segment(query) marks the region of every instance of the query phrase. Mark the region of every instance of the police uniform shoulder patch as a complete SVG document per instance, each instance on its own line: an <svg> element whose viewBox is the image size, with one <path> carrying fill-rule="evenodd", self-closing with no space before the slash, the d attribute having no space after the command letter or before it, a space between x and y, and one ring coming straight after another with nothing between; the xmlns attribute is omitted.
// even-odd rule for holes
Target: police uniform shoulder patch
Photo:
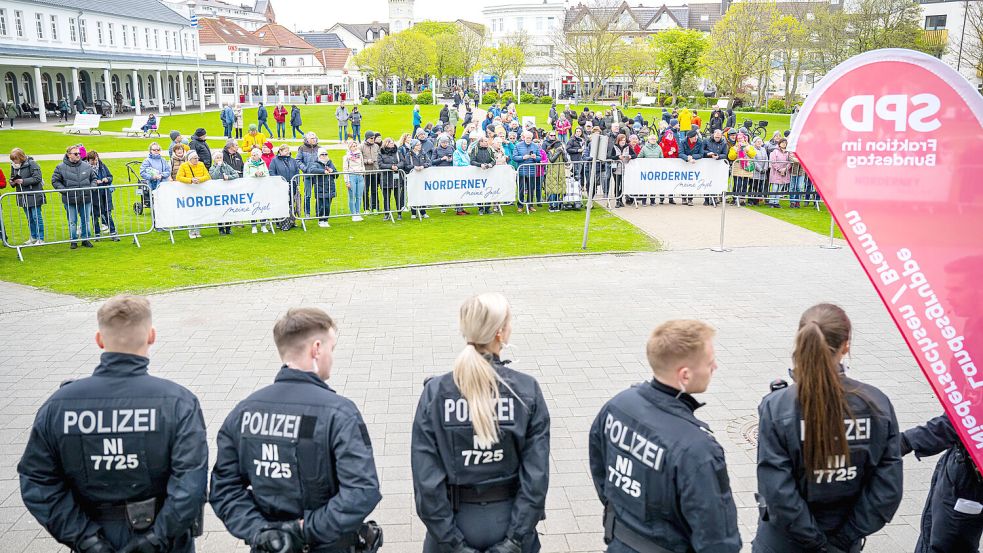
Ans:
<svg viewBox="0 0 983 553"><path fill-rule="evenodd" d="M430 377L426 377L423 382L423 386L426 387L429 383L435 377L431 376Z"/></svg>
<svg viewBox="0 0 983 553"><path fill-rule="evenodd" d="M724 493L730 490L729 480L729 476L726 467L722 467L716 470L715 474L720 491Z"/></svg>
<svg viewBox="0 0 983 553"><path fill-rule="evenodd" d="M358 423L358 428L362 438L366 446L367 447L371 447L371 442L369 434L366 426L363 421Z"/></svg>
<svg viewBox="0 0 983 553"><path fill-rule="evenodd" d="M59 388L63 387L76 381L74 380L76 379L69 379L60 383Z"/></svg>

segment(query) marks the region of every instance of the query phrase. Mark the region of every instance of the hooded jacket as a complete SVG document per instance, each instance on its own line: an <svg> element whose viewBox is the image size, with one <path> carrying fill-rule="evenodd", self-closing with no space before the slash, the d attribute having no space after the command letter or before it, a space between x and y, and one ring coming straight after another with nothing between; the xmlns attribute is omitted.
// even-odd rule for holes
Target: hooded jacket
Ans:
<svg viewBox="0 0 983 553"><path fill-rule="evenodd" d="M53 187L61 192L63 204L76 206L91 203L91 190L74 191L73 189L95 187L96 174L91 165L83 161L69 161L66 154L63 161L55 169L51 178L51 183Z"/></svg>
<svg viewBox="0 0 983 553"><path fill-rule="evenodd" d="M204 164L206 168L210 168L212 156L210 148L207 143L206 140L198 136L193 136L190 142L190 148L198 154L200 162Z"/></svg>
<svg viewBox="0 0 983 553"><path fill-rule="evenodd" d="M22 184L15 186L11 184L17 192L39 192L43 190L43 178L39 164L32 157L31 156L15 170L12 163L9 180L12 184L13 180L18 178L22 179ZM46 198L44 194L39 193L37 194L28 194L18 195L16 201L17 205L23 208L34 207L38 207L46 203Z"/></svg>

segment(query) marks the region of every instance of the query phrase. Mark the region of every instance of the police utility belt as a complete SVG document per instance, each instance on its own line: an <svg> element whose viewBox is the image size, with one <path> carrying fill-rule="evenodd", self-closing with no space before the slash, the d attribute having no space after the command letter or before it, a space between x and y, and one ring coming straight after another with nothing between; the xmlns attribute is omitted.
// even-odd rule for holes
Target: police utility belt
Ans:
<svg viewBox="0 0 983 553"><path fill-rule="evenodd" d="M121 504L94 504L85 509L86 513L97 522L110 521L125 521L134 530L140 532L148 530L153 524L157 515L162 507L164 498L153 497L145 500L129 502Z"/></svg>
<svg viewBox="0 0 983 553"><path fill-rule="evenodd" d="M675 553L653 542L651 537L644 536L632 530L618 521L612 508L605 506L604 515L604 540L606 544L609 544L615 539L639 553Z"/></svg>
<svg viewBox="0 0 983 553"><path fill-rule="evenodd" d="M519 488L517 479L506 483L489 486L470 486L448 485L447 488L448 497L455 512L458 511L461 504L481 504L502 501L511 499L515 497Z"/></svg>

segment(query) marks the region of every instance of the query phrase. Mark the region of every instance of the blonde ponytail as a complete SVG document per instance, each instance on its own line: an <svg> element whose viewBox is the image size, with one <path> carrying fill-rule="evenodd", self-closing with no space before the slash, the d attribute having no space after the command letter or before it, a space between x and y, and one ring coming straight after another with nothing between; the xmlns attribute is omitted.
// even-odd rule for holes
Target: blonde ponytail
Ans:
<svg viewBox="0 0 983 553"><path fill-rule="evenodd" d="M498 441L499 429L495 414L500 395L498 386L499 378L493 367L477 350L477 346L492 343L508 322L509 312L507 300L499 294L484 294L473 297L463 304L460 311L460 321L461 331L468 343L455 360L453 368L453 379L461 394L468 403L470 416L478 448L488 448Z"/></svg>

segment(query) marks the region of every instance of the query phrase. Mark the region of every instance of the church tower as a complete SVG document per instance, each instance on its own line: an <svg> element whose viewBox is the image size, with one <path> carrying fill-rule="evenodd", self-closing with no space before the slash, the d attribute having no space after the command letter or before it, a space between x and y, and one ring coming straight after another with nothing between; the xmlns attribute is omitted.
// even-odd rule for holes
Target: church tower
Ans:
<svg viewBox="0 0 983 553"><path fill-rule="evenodd" d="M389 10L389 18L390 34L394 34L407 29L412 26L413 22L414 0L388 0Z"/></svg>

